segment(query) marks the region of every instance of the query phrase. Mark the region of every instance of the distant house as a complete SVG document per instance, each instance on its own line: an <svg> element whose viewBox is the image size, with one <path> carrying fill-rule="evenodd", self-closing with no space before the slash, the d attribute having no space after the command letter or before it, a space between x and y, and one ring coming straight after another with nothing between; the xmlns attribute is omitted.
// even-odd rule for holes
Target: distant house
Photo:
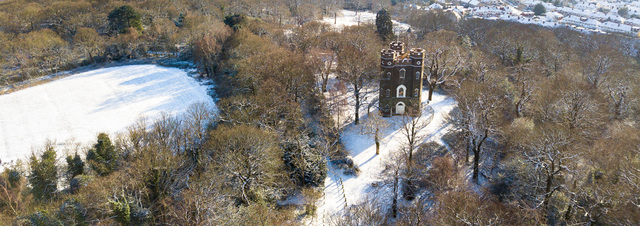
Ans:
<svg viewBox="0 0 640 226"><path fill-rule="evenodd" d="M420 115L421 106L421 99L423 78L424 66L424 58L425 50L420 48L411 49L410 51L406 51L403 42L395 41L390 44L390 49L383 49L381 52L381 74L379 86L379 108L383 116L388 117L394 115L402 115L406 114L413 115Z"/></svg>

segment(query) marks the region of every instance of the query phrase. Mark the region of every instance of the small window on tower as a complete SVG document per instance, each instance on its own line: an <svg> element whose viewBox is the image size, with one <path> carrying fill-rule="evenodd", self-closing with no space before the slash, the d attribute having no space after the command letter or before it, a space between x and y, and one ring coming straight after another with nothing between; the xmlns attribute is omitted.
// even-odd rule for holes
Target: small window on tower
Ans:
<svg viewBox="0 0 640 226"><path fill-rule="evenodd" d="M420 72L416 72L416 80L419 80L420 79L420 75L421 73Z"/></svg>
<svg viewBox="0 0 640 226"><path fill-rule="evenodd" d="M390 79L391 77L391 72L387 72L386 75L386 79Z"/></svg>
<svg viewBox="0 0 640 226"><path fill-rule="evenodd" d="M414 97L418 97L419 91L417 88L415 89L414 90Z"/></svg>
<svg viewBox="0 0 640 226"><path fill-rule="evenodd" d="M386 92L386 97L390 97L390 89L387 89Z"/></svg>
<svg viewBox="0 0 640 226"><path fill-rule="evenodd" d="M400 79L404 79L405 77L406 70L404 69L400 69L400 77L399 75Z"/></svg>

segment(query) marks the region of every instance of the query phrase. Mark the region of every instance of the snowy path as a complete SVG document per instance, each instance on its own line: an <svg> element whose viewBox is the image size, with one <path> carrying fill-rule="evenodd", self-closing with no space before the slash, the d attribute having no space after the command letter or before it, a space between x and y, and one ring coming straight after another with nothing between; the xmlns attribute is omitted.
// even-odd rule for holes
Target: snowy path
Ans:
<svg viewBox="0 0 640 226"><path fill-rule="evenodd" d="M207 88L189 76L184 70L153 65L133 65L107 68L81 73L44 84L0 96L0 160L4 163L21 158L23 159L35 148L42 147L47 139L54 140L58 146L70 142L78 142L85 145L94 141L98 132L114 133L122 131L142 117L153 119L163 112L178 114L184 112L189 105L199 102L204 102L214 106L213 100L207 93Z"/></svg>
<svg viewBox="0 0 640 226"><path fill-rule="evenodd" d="M329 166L328 176L325 181L324 198L319 205L319 220L325 220L341 212L345 208L342 190L339 182L341 177L344 183L344 193L349 206L356 205L370 197L374 197L377 199L389 198L390 189L388 185L375 188L371 184L381 181L379 176L383 169L384 161L389 158L391 152L399 151L402 141L405 139L399 129L399 125L395 125L386 131L381 143L380 155L375 155L375 146L373 140L370 136L360 134L360 126L349 125L344 130L342 141L352 157L355 163L360 169L360 174L357 176L352 176L344 175L341 170L337 169L332 165ZM442 143L441 138L450 128L445 118L456 104L453 98L437 93L433 93L433 99L429 105L434 109L434 116L431 122L422 132L428 136L425 142L432 141ZM385 118L390 124L394 123L394 117L389 118ZM423 91L423 100L428 94L428 90ZM426 101L423 101L423 106L427 105ZM315 221L316 224L322 224L322 222Z"/></svg>

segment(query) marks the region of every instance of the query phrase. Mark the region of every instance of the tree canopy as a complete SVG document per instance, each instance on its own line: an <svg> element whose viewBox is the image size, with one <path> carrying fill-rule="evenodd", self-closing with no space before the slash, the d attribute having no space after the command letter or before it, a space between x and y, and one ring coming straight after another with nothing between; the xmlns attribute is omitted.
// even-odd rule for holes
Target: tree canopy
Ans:
<svg viewBox="0 0 640 226"><path fill-rule="evenodd" d="M381 9L378 13L377 12L375 24L376 22L377 32L381 39L386 42L388 41L393 40L394 36L393 29L393 25L389 12L385 9Z"/></svg>
<svg viewBox="0 0 640 226"><path fill-rule="evenodd" d="M143 31L141 20L141 15L132 7L128 5L123 5L125 6L118 7L111 11L108 16L108 20L110 25L111 31L116 34L125 33L128 28L134 28L139 31Z"/></svg>
<svg viewBox="0 0 640 226"><path fill-rule="evenodd" d="M540 3L539 3L535 5L533 11L535 15L542 15L546 13L546 8Z"/></svg>

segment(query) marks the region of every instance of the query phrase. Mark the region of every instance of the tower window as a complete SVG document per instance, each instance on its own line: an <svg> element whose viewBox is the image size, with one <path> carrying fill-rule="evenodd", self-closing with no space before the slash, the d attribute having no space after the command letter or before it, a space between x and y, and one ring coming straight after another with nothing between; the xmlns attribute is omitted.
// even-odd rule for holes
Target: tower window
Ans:
<svg viewBox="0 0 640 226"><path fill-rule="evenodd" d="M419 91L417 88L415 89L414 90L414 97L418 97Z"/></svg>
<svg viewBox="0 0 640 226"><path fill-rule="evenodd" d="M403 68L404 69L400 69L400 77L399 75L400 79L404 79L405 77L406 70Z"/></svg>
<svg viewBox="0 0 640 226"><path fill-rule="evenodd" d="M386 91L386 97L390 97L390 91L388 88Z"/></svg>
<svg viewBox="0 0 640 226"><path fill-rule="evenodd" d="M387 72L386 75L385 79L390 79L391 77L391 72Z"/></svg>
<svg viewBox="0 0 640 226"><path fill-rule="evenodd" d="M420 77L421 73L419 72L420 71L416 72L416 80L419 80L421 76Z"/></svg>
<svg viewBox="0 0 640 226"><path fill-rule="evenodd" d="M406 97L406 87L403 85L401 85L397 87L397 97Z"/></svg>

